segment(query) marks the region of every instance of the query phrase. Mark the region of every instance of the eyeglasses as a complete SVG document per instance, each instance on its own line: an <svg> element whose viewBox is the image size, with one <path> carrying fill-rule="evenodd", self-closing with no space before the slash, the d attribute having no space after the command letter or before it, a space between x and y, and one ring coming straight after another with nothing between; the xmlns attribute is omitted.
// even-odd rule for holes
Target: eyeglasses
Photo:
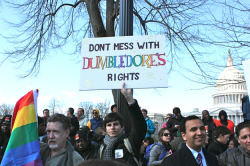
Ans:
<svg viewBox="0 0 250 166"><path fill-rule="evenodd" d="M97 112L93 112L93 114L97 114Z"/></svg>
<svg viewBox="0 0 250 166"><path fill-rule="evenodd" d="M170 136L172 135L169 133L164 133L163 136L167 136L165 137Z"/></svg>

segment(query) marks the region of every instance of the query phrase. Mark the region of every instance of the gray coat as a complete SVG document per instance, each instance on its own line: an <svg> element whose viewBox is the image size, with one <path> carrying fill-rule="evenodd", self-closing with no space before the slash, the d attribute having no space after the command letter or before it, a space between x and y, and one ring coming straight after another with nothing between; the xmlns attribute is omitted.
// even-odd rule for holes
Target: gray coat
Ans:
<svg viewBox="0 0 250 166"><path fill-rule="evenodd" d="M166 151L165 155L160 161L159 158L162 153L162 149L159 145L155 144L152 148L149 155L149 166L160 166L162 162L163 159L169 155L169 151ZM158 143L162 145L163 144L159 141Z"/></svg>
<svg viewBox="0 0 250 166"><path fill-rule="evenodd" d="M249 166L250 164L250 154L246 153L244 149L240 146L237 148L233 148L229 149L223 153L219 155L218 159L219 163L220 166Z"/></svg>

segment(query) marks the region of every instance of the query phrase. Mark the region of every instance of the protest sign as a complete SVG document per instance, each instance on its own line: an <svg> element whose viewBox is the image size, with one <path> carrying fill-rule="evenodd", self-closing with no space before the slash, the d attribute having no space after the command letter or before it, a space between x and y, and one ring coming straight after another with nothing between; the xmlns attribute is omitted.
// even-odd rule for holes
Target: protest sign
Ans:
<svg viewBox="0 0 250 166"><path fill-rule="evenodd" d="M80 90L90 90L113 89L120 89L123 82L126 82L126 88L156 88L167 87L167 66L165 50L166 48L165 39L165 35L150 35L148 36L134 36L116 37L94 38L87 38L82 40L82 49L81 53L82 57L80 80Z"/></svg>

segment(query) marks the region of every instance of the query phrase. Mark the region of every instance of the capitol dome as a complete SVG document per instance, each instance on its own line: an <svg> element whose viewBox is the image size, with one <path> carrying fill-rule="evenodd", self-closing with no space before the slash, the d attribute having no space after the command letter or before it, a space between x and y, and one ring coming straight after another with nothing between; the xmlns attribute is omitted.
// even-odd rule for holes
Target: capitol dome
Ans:
<svg viewBox="0 0 250 166"><path fill-rule="evenodd" d="M230 50L229 49L229 53L227 61L227 66L221 73L218 78L218 81L216 85L216 90L220 91L222 86L224 85L231 84L236 84L240 83L245 82L243 73L239 70L234 67L233 64L233 59L232 59L230 54Z"/></svg>
<svg viewBox="0 0 250 166"><path fill-rule="evenodd" d="M234 65L233 64L233 60L230 53L230 49L228 52L227 67L220 73L216 86L215 85L216 92L213 96L214 101L214 105L235 104L240 104L241 102L241 98L247 94L246 84L243 73L240 70L236 69Z"/></svg>

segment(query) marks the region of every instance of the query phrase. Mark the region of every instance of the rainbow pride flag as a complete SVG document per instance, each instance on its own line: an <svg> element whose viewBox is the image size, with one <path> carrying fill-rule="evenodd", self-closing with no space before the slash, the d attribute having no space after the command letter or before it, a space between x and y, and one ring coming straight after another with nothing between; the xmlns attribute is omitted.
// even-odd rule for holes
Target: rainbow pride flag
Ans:
<svg viewBox="0 0 250 166"><path fill-rule="evenodd" d="M38 90L30 91L30 92L18 100L15 106L12 119L11 131L11 135L8 144L2 161L1 166L43 166L40 154L40 146L37 125L37 104Z"/></svg>

